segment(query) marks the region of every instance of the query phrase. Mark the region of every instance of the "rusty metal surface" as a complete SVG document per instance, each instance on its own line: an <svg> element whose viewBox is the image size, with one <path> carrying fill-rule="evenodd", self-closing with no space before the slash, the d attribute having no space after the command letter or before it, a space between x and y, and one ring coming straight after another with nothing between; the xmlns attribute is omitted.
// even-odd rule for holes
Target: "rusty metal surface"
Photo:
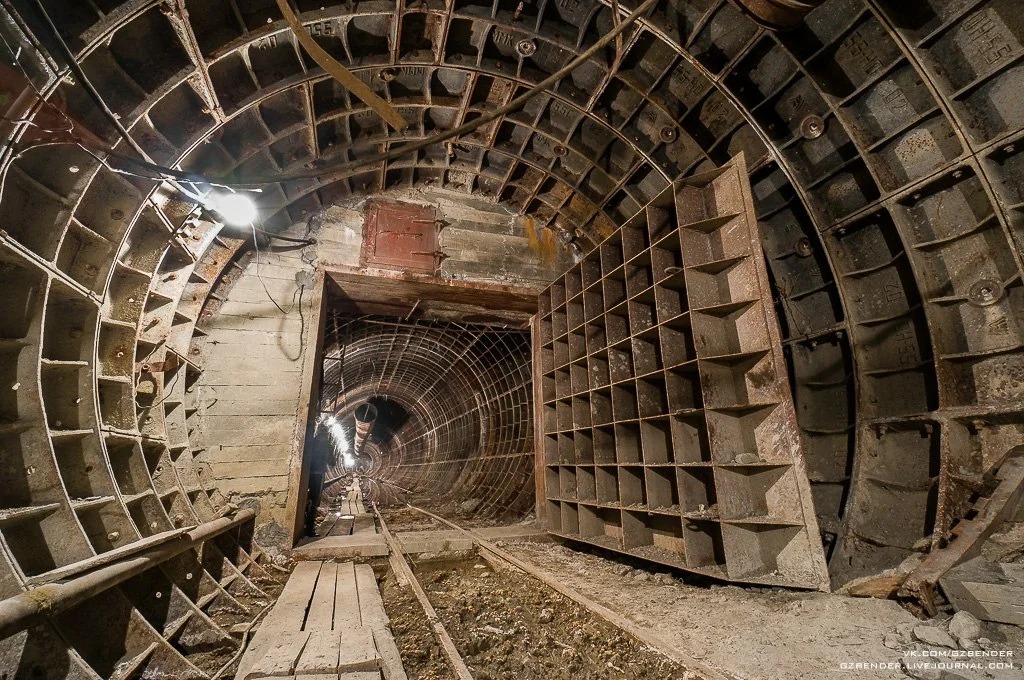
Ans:
<svg viewBox="0 0 1024 680"><path fill-rule="evenodd" d="M526 324L537 309L536 294L539 290L490 283L468 282L455 280L439 282L436 278L384 269L362 269L357 271L332 269L327 273L332 283L332 292L339 310L352 315L364 314L451 321L463 320L470 323L491 323L521 326Z"/></svg>
<svg viewBox="0 0 1024 680"><path fill-rule="evenodd" d="M529 332L468 324L383 317L350 316L331 306L325 336L319 412L334 416L349 437L358 429L354 412L370 403L378 413L371 431L367 434L358 473L371 484L368 496L379 502L402 502L424 495L452 504L470 502L475 515L519 519L533 507L533 448L530 343Z"/></svg>
<svg viewBox="0 0 1024 680"><path fill-rule="evenodd" d="M369 266L397 269L407 272L433 274L445 256L439 249L438 242L439 224L437 210L431 207L404 203L375 201L367 206L364 220L362 249L360 255L360 263Z"/></svg>
<svg viewBox="0 0 1024 680"><path fill-rule="evenodd" d="M738 150L746 152L819 521L837 583L892 567L923 546L945 546L984 474L1024 438L1021 279L1024 217L1024 115L1019 103L1024 36L1012 1L827 0L788 32L765 32L731 0L671 1L643 20L640 33L624 41L620 71L598 61L519 112L456 141L334 181L266 186L258 199L267 229L281 229L343 199L395 187L442 186L492 198L532 217L538 248L581 248L609 233L676 180L723 163ZM26 0L4 0L0 21L4 63L24 70L39 94L57 107L38 107L36 91L16 85L2 125L4 189L0 210L0 372L0 444L4 451L3 587L90 555L146 531L167 529L213 510L182 436L175 435L173 455L161 431L184 432L194 417L186 388L198 375L204 338L168 311L198 294L153 278L185 269L188 254L165 246L188 212L148 181L111 172L75 146L25 148L25 142L55 141L65 111L81 137L115 144L116 134L33 33L40 26ZM382 121L306 60L291 30L266 2L46 1L61 31L110 105L153 159L189 170L227 176L282 173L370 155L397 142ZM421 139L499 106L551 73L616 23L607 2L494 4L372 5L328 1L299 14L306 31L414 122L401 140ZM172 337L193 363L164 375L170 400L131 373L136 364L166 359L151 343ZM63 480L83 478L65 453L83 448L103 495L62 496ZM174 293L174 303L152 300L141 340L133 340L151 285ZM210 296L201 314L214 314L219 301Z"/></svg>
<svg viewBox="0 0 1024 680"><path fill-rule="evenodd" d="M773 29L792 29L799 25L812 10L823 4L824 0L735 0L739 5L759 22Z"/></svg>
<svg viewBox="0 0 1024 680"><path fill-rule="evenodd" d="M638 213L540 296L539 336L542 374L534 395L542 404L543 457L537 472L545 475L544 522L553 534L721 579L828 590L829 583L774 311L743 156L722 168L681 180Z"/></svg>

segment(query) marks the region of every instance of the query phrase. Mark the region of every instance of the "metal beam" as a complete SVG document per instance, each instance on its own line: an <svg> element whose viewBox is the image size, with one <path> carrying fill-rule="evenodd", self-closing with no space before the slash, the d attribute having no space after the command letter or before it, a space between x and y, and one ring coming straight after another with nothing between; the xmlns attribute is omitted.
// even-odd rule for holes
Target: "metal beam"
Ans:
<svg viewBox="0 0 1024 680"><path fill-rule="evenodd" d="M255 518L256 514L251 508L238 511L233 517L225 517L199 525L172 540L65 582L46 584L0 602L0 639L5 639L42 621L46 618L73 607L141 573L158 566L174 557L208 541Z"/></svg>

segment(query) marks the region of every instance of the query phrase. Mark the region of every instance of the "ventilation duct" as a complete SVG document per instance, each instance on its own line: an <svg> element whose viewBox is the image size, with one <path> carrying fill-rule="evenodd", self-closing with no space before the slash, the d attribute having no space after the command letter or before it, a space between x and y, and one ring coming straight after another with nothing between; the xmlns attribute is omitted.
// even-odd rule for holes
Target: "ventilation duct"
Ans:
<svg viewBox="0 0 1024 680"><path fill-rule="evenodd" d="M369 403L364 403L356 409L354 415L356 423L354 442L354 453L356 457L361 456L364 449L366 440L372 428L377 417L377 411L376 407Z"/></svg>

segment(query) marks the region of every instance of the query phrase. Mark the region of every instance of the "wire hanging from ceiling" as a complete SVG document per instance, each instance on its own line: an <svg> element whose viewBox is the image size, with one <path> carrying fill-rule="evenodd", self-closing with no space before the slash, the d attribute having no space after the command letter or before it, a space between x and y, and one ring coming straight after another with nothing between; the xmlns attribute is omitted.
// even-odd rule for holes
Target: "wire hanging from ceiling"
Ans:
<svg viewBox="0 0 1024 680"><path fill-rule="evenodd" d="M101 150L112 158L164 175L162 179L195 200L202 201L180 183L202 183L224 188L249 189L277 183L316 180L351 174L368 166L395 159L472 132L500 118L521 108L535 97L554 87L563 79L594 57L613 42L621 42L621 34L656 6L658 0L646 0L593 44L554 73L505 105L449 130L359 159L311 171L243 179L211 178L199 173L187 172L154 163L110 109L82 69L40 0L34 0L37 11L49 28L72 72L101 111L112 123L120 136L140 157L135 158L107 149Z"/></svg>

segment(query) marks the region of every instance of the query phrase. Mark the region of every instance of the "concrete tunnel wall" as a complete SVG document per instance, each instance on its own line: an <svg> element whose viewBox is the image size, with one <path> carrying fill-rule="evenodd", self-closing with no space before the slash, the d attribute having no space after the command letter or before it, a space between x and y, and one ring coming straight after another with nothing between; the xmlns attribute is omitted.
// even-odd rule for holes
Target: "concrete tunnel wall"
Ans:
<svg viewBox="0 0 1024 680"><path fill-rule="evenodd" d="M275 240L260 253L258 277L256 258L250 258L211 322L205 350L207 369L198 382L199 416L196 443L201 451L196 460L209 471L206 478L228 501L243 505L259 502L258 536L264 543L281 545L294 520L288 502L290 486L302 482L296 475L305 428L310 370L320 371L315 358L317 334L313 289L304 291L300 308L296 274L334 268L358 268L364 210L359 200L348 204L327 209L321 225L312 235L318 243L308 249ZM386 199L435 205L448 225L440 233L440 246L449 256L441 265L439 278L486 282L540 290L557 272L561 257L554 242L542 246L527 221L487 201L469 201L453 191L392 191ZM529 465L505 482L511 485L529 485ZM307 225L303 220L285 232L296 238L306 235ZM459 454L471 457L477 453L471 445ZM414 402L423 395L404 395ZM270 294L287 315L267 298ZM420 404L429 412L431 403Z"/></svg>

